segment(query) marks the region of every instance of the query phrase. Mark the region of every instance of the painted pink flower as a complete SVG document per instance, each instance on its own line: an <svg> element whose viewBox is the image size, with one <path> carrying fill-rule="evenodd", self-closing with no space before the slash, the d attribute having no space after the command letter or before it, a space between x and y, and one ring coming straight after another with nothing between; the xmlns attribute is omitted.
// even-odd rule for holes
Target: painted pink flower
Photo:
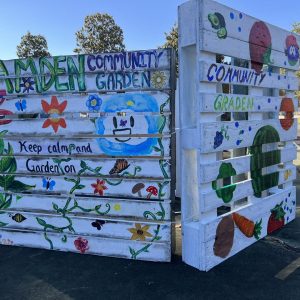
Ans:
<svg viewBox="0 0 300 300"><path fill-rule="evenodd" d="M81 254L84 254L89 248L88 244L88 240L85 239L81 237L78 237L74 242L74 244L77 250L79 250Z"/></svg>

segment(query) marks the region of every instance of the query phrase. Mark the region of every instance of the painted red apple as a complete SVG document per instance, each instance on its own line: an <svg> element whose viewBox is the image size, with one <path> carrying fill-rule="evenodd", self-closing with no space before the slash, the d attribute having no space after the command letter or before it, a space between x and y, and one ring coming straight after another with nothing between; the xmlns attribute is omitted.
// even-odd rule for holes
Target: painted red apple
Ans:
<svg viewBox="0 0 300 300"><path fill-rule="evenodd" d="M270 32L268 28L265 23L261 21L256 21L253 25L250 31L249 40L249 46L251 62L251 66L257 73L261 73L262 68L264 64L271 64L270 58L272 47L272 40Z"/></svg>

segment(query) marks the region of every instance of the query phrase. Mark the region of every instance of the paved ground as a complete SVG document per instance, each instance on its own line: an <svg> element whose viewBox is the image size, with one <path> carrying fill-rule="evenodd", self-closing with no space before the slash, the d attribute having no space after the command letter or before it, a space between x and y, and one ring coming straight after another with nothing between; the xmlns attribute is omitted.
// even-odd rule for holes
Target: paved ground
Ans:
<svg viewBox="0 0 300 300"><path fill-rule="evenodd" d="M86 300L109 299L225 299L261 299L265 300L270 299L296 300L300 298L300 185L298 185L297 192L298 207L296 220L284 227L281 231L258 242L207 273L201 272L184 264L178 255L173 257L173 262L169 264L134 261L103 257L49 251L36 249L0 246L0 300L11 299L23 300L48 299L82 299ZM284 280L276 277L286 277ZM179 238L181 232L177 232ZM181 251L179 247L177 253Z"/></svg>

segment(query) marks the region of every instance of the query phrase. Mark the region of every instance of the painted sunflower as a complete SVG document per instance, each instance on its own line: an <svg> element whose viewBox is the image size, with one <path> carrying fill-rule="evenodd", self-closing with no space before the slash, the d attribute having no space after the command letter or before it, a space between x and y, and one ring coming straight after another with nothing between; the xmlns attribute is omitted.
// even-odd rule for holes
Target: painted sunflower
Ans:
<svg viewBox="0 0 300 300"><path fill-rule="evenodd" d="M142 225L138 223L136 223L134 228L131 228L127 229L128 231L132 233L131 241L132 240L136 240L145 241L146 237L152 237L152 234L148 232L148 231L150 227L149 225L146 225L142 227Z"/></svg>
<svg viewBox="0 0 300 300"><path fill-rule="evenodd" d="M151 83L155 88L160 89L164 87L165 86L167 77L166 76L163 71L155 71L157 72L153 72L151 76Z"/></svg>

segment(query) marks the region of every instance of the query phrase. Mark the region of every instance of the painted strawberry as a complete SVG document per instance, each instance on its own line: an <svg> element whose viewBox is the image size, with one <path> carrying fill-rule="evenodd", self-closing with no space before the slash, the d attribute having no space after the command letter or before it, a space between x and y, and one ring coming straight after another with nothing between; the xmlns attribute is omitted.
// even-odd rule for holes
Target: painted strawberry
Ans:
<svg viewBox="0 0 300 300"><path fill-rule="evenodd" d="M285 221L284 218L285 213L283 207L282 209L283 202L280 202L282 203L276 205L273 209L270 210L271 214L269 218L267 229L267 233L270 234L275 231L279 229L284 226Z"/></svg>

